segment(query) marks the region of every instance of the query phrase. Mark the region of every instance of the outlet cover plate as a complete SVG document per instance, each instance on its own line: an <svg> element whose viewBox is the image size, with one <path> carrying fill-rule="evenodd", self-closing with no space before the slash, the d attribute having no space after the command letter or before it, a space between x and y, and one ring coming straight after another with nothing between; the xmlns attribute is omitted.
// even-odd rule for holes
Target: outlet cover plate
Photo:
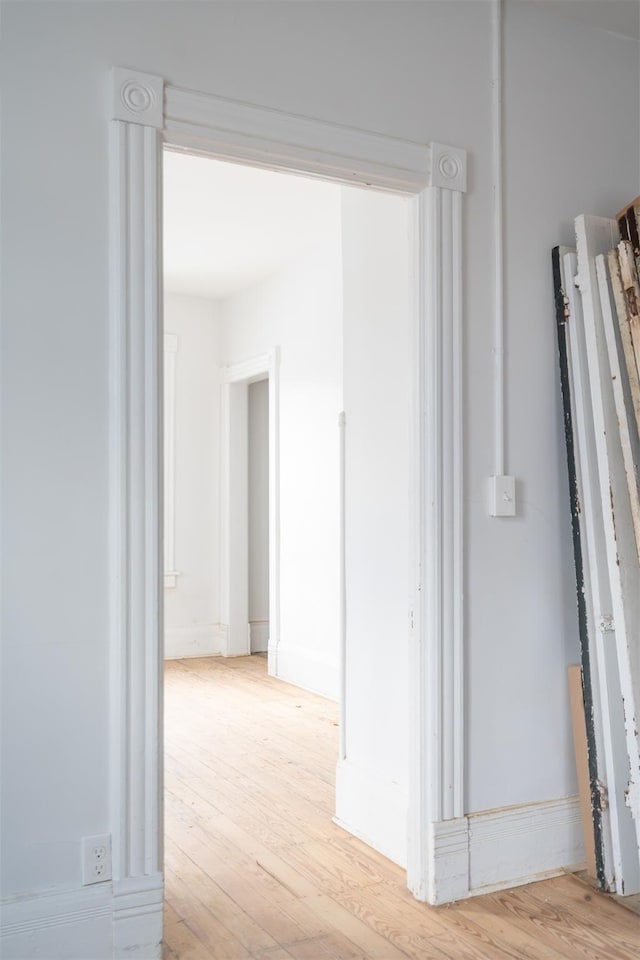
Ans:
<svg viewBox="0 0 640 960"><path fill-rule="evenodd" d="M490 476L489 493L489 509L491 517L511 517L516 516L515 476Z"/></svg>
<svg viewBox="0 0 640 960"><path fill-rule="evenodd" d="M88 885L112 880L111 835L100 835L82 838L82 850L83 884Z"/></svg>

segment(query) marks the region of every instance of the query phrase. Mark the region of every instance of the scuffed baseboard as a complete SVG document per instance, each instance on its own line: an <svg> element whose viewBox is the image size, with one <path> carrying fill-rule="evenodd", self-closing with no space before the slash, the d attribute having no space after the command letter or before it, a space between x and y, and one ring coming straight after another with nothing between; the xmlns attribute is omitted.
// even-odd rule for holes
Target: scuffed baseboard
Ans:
<svg viewBox="0 0 640 960"><path fill-rule="evenodd" d="M136 960L160 960L162 953L164 889L162 874L125 880L116 886L113 899L113 955L116 960L125 960L130 957Z"/></svg>
<svg viewBox="0 0 640 960"><path fill-rule="evenodd" d="M549 801L536 802L468 815L469 833L469 888L472 895L485 893L520 885L558 875L567 870L575 868L584 861L584 849L579 801L577 795Z"/></svg>
<svg viewBox="0 0 640 960"><path fill-rule="evenodd" d="M554 800L529 803L474 813L460 818L426 825L432 857L430 875L420 887L424 896L431 904L440 904L513 887L552 877L577 868L585 861L579 802L576 795ZM402 867L407 865L407 798L399 785L381 780L360 765L348 760L338 763L336 781L336 823Z"/></svg>
<svg viewBox="0 0 640 960"><path fill-rule="evenodd" d="M114 894L111 882L69 890L47 892L6 901L1 906L2 920L0 927L0 955L7 960L32 960L36 957L51 960L57 957L66 960L124 960L127 956L139 960L161 960L163 888L161 875L142 877L120 886Z"/></svg>
<svg viewBox="0 0 640 960"><path fill-rule="evenodd" d="M206 624L195 626L165 628L164 655L164 660L223 655L226 651L226 627L221 624Z"/></svg>

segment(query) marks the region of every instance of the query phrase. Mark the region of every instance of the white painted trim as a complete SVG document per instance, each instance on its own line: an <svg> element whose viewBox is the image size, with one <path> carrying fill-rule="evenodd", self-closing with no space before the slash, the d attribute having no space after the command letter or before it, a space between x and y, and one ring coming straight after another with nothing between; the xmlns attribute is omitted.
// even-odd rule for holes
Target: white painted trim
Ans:
<svg viewBox="0 0 640 960"><path fill-rule="evenodd" d="M418 897L428 899L438 864L433 857L431 823L460 818L463 792L462 761L463 725L461 464L462 436L461 381L461 199L465 184L466 154L440 145L418 144L170 87L166 89L163 139L166 144L242 162L407 193L419 193L420 249L417 271L420 286L417 431L419 443L414 517L420 531L410 660L413 683L410 712L412 764L410 790L409 883ZM162 79L120 69L115 71L111 152L111 444L110 467L111 509L111 764L114 879L157 875L161 857L161 796L160 712L162 635L160 547L161 542L159 413L161 409L158 343L162 326L159 293L159 188L160 146L158 113ZM278 597L273 593L270 612L272 649L277 650L279 625ZM271 575L277 580L279 555L276 542L272 544ZM277 465L277 434L270 430L270 460ZM274 423L279 418L277 389L270 400ZM278 501L269 505L278 522Z"/></svg>
<svg viewBox="0 0 640 960"><path fill-rule="evenodd" d="M165 137L168 144L234 161L303 173L347 183L359 183L405 193L415 193L427 185L430 153L429 146L353 128L166 85L165 90Z"/></svg>
<svg viewBox="0 0 640 960"><path fill-rule="evenodd" d="M434 905L447 903L467 897L469 893L469 830L467 817L463 816L429 823L429 842L431 853L428 895L429 902Z"/></svg>
<svg viewBox="0 0 640 960"><path fill-rule="evenodd" d="M607 641L598 626L604 616L611 618L611 594L606 566L606 552L602 514L598 508L596 451L592 417L581 412L590 408L590 385L586 353L584 322L581 299L574 282L577 271L576 251L562 246L559 250L559 267L569 315L566 321L567 372L569 379L577 495L580 506L579 526L583 566L583 590L588 645L597 777L607 787L610 803L601 813L601 849L605 882L609 890L614 888L614 875L620 876L620 846L617 825L621 804L616 789L616 760L621 756L626 763L626 746L621 722L622 741L611 720L610 708L603 708L612 699L614 703L620 695L613 692L617 676L615 645Z"/></svg>
<svg viewBox="0 0 640 960"><path fill-rule="evenodd" d="M227 641L224 656L242 656L250 654L248 576L248 439L248 390L246 381L227 380L223 374L221 386L220 417L220 532L219 588L221 621L225 624Z"/></svg>
<svg viewBox="0 0 640 960"><path fill-rule="evenodd" d="M63 956L69 960L85 960L89 957L102 960L123 960L127 957L151 958L160 957L162 933L163 886L161 875L155 874L114 886L110 882L67 890L46 892L30 897L21 897L2 903L2 921L0 925L0 954L12 960L31 960L35 955L44 957Z"/></svg>
<svg viewBox="0 0 640 960"><path fill-rule="evenodd" d="M461 149L441 144L433 141L430 146L430 175L427 185L458 192L466 193L467 185L467 174L466 151Z"/></svg>
<svg viewBox="0 0 640 960"><path fill-rule="evenodd" d="M113 927L113 960L124 960L134 957L144 960L155 960L162 954L164 893L162 874L158 874L137 878L131 878L114 886Z"/></svg>
<svg viewBox="0 0 640 960"><path fill-rule="evenodd" d="M614 616L603 615L603 607L599 605L597 619L600 628L593 630L597 655L597 677L600 681L600 696L594 699L597 727L601 728L601 780L606 788L608 802L602 816L608 827L605 864L613 869L613 879L606 873L609 891L627 895L640 893L640 869L639 840L634 823L633 814L626 802L629 777L629 767L625 729L625 701L621 691L617 650L615 640L616 627ZM624 349L619 342L618 320L610 284L608 264L604 255L597 255L596 262L604 335L607 345L610 372L627 482L635 473L638 438L632 404L626 409L622 383L627 374L624 357L617 354ZM590 572L601 573L607 557L602 519L598 516L599 547L592 552L598 556L590 559ZM633 493L636 509L632 509L636 546L638 542L637 488ZM594 446L592 418L582 415L583 429L589 430L591 442ZM607 582L607 613L613 610L610 588ZM593 511L593 499L583 505L583 515Z"/></svg>
<svg viewBox="0 0 640 960"><path fill-rule="evenodd" d="M162 828L161 764L162 624L162 542L161 489L162 440L160 436L161 388L160 205L160 139L155 127L115 120L111 122L110 176L111 180L110 416L110 638L111 656L110 745L113 878L116 885L131 878L157 876L161 870Z"/></svg>
<svg viewBox="0 0 640 960"><path fill-rule="evenodd" d="M268 426L269 484L269 616L270 624L268 654L268 669L270 674L278 675L278 653L280 644L281 614L281 601L280 538L281 534L280 515L280 350L277 346L271 352L269 358L269 422Z"/></svg>
<svg viewBox="0 0 640 960"><path fill-rule="evenodd" d="M469 885L472 896L528 883L582 867L584 859L584 850L579 799L574 796L554 800L519 805L469 815Z"/></svg>
<svg viewBox="0 0 640 960"><path fill-rule="evenodd" d="M407 813L408 799L406 793L399 784L381 779L372 771L349 760L340 760L336 769L336 815L334 822L376 849L395 863L404 868L407 864ZM379 838L384 838L383 844Z"/></svg>
<svg viewBox="0 0 640 960"><path fill-rule="evenodd" d="M3 946L2 955L14 957L14 953L8 954L7 943L22 937L33 939L41 931L47 931L57 927L63 928L68 936L68 928L89 921L94 922L105 916L111 922L112 908L112 890L110 882L75 889L55 890L27 897L21 897L3 902L1 906L2 922L0 926L0 942Z"/></svg>
<svg viewBox="0 0 640 960"><path fill-rule="evenodd" d="M335 662L314 654L309 653L295 646L290 646L281 642L278 647L277 658L278 678L337 702L339 695L339 672Z"/></svg>
<svg viewBox="0 0 640 960"><path fill-rule="evenodd" d="M175 568L175 484L176 462L175 448L176 422L176 360L178 349L178 338L176 334L165 332L163 338L163 371L164 375L163 386L164 458L163 457L164 475L163 497L164 507L164 588L175 588L178 574Z"/></svg>
<svg viewBox="0 0 640 960"><path fill-rule="evenodd" d="M275 346L265 354L247 359L224 368L222 374L221 427L221 528L220 583L220 595L224 621L228 626L231 601L231 549L229 522L231 506L231 492L229 476L230 465L230 433L231 429L230 384L248 384L267 377L269 394L269 628L268 669L271 675L278 676L278 651L280 639L280 516L279 425L279 382L280 352L279 347ZM250 632L247 601L247 644L246 653L250 652ZM227 655L237 655L241 652L235 646L227 650Z"/></svg>
<svg viewBox="0 0 640 960"><path fill-rule="evenodd" d="M618 322L618 318L611 285L608 258L603 254L596 256L596 272L605 340L607 347L615 407L617 417L631 509L632 520L638 554L640 558L640 489L637 472L640 461L640 446L633 398L628 380L628 376Z"/></svg>
<svg viewBox="0 0 640 960"><path fill-rule="evenodd" d="M418 466L414 510L419 531L417 574L414 596L410 652L411 717L408 885L417 898L435 903L438 895L438 862L435 856L433 824L464 817L463 523L462 392L462 255L461 192L431 186L419 196L417 207L417 298L418 380L416 426ZM459 887L450 890L451 900L466 895L469 879L458 873Z"/></svg>
<svg viewBox="0 0 640 960"><path fill-rule="evenodd" d="M265 354L250 358L232 365L223 368L223 381L227 383L244 382L250 383L258 381L268 376L277 360L278 348L274 347Z"/></svg>
<svg viewBox="0 0 640 960"><path fill-rule="evenodd" d="M339 429L339 539L340 567L339 571L340 589L339 666L339 749L338 756L340 762L346 759L346 734L347 698L346 694L347 678L347 595L346 572L346 414L343 410L339 415L338 425Z"/></svg>
<svg viewBox="0 0 640 960"><path fill-rule="evenodd" d="M631 658L640 622L640 565L637 551L611 378L594 257L614 247L618 241L619 233L616 221L598 217L582 216L575 220L576 232L578 271L576 282L582 295L586 353L591 391L591 410L595 440L600 508L603 519L620 687L623 698L629 781L624 790L627 804L632 812L636 833L636 847L640 849L640 736L638 720L638 710Z"/></svg>
<svg viewBox="0 0 640 960"><path fill-rule="evenodd" d="M112 70L112 119L142 125L160 130L163 126L164 118L164 82L160 77L114 66Z"/></svg>
<svg viewBox="0 0 640 960"><path fill-rule="evenodd" d="M227 632L224 624L213 623L192 626L165 628L164 660L198 657L218 656L226 653L227 641Z"/></svg>
<svg viewBox="0 0 640 960"><path fill-rule="evenodd" d="M438 905L555 876L583 867L584 851L580 805L576 795L555 800L530 803L481 812L430 824L430 842L433 853L430 902Z"/></svg>

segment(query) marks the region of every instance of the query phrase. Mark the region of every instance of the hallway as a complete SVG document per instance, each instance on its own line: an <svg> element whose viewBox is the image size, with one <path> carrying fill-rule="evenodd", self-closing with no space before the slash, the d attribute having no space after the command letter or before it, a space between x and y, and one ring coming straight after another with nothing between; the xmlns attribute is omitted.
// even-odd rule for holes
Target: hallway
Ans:
<svg viewBox="0 0 640 960"><path fill-rule="evenodd" d="M266 960L407 960L524 960L597 960L629 960L639 955L640 918L569 875L437 909L416 902L404 887L404 872L332 823L334 770L337 752L337 704L268 677L264 657L247 658L169 661L165 667L166 895L164 960L209 960L215 958Z"/></svg>

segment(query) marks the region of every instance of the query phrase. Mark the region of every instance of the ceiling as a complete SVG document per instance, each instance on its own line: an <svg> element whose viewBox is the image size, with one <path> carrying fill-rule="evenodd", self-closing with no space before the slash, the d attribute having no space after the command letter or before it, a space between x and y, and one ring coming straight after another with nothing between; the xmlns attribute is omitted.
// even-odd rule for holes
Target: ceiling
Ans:
<svg viewBox="0 0 640 960"><path fill-rule="evenodd" d="M164 285L168 292L219 299L228 297L276 272L325 233L335 228L334 213L340 187L326 182L274 172L168 150L164 156ZM640 2L636 0L533 0L553 15L636 39L640 39Z"/></svg>
<svg viewBox="0 0 640 960"><path fill-rule="evenodd" d="M169 292L215 299L228 297L274 273L330 231L335 231L335 213L340 187L329 183L166 150L164 157L164 287Z"/></svg>

